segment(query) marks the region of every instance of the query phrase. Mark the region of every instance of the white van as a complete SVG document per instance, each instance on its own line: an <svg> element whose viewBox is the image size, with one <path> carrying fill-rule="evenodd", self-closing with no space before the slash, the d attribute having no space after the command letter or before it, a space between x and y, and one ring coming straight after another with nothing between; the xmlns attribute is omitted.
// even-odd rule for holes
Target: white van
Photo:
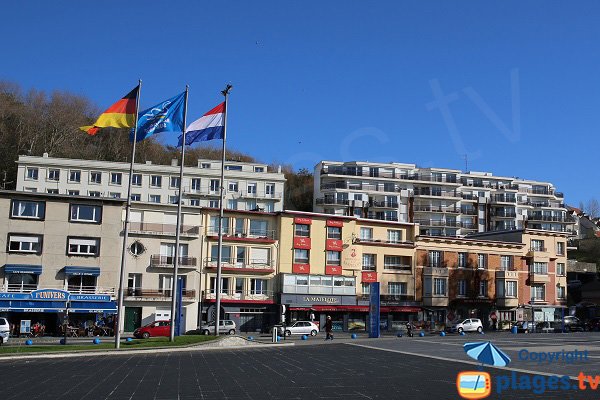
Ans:
<svg viewBox="0 0 600 400"><path fill-rule="evenodd" d="M0 344L7 343L9 338L10 332L10 327L9 323L7 319L3 317L0 317Z"/></svg>

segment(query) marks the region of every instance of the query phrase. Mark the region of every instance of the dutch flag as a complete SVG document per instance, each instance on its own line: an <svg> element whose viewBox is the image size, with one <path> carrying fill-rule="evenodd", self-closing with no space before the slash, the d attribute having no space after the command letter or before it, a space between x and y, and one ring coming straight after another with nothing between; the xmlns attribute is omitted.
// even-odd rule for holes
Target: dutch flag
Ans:
<svg viewBox="0 0 600 400"><path fill-rule="evenodd" d="M200 141L206 141L216 139L223 139L224 133L224 111L225 103L222 103L217 106L189 125L186 132L186 145L190 145L195 142ZM181 146L182 142L182 136L180 136L178 146Z"/></svg>

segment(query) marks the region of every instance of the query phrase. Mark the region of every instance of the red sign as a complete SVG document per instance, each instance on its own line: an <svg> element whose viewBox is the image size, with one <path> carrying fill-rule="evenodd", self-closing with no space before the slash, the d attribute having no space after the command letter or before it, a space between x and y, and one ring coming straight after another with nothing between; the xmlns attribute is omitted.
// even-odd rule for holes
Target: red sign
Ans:
<svg viewBox="0 0 600 400"><path fill-rule="evenodd" d="M367 271L363 271L362 274L362 283L372 283L377 282L377 273L375 272Z"/></svg>
<svg viewBox="0 0 600 400"><path fill-rule="evenodd" d="M341 275L342 273L342 267L340 266L333 266L327 265L325 269L326 276L327 275Z"/></svg>
<svg viewBox="0 0 600 400"><path fill-rule="evenodd" d="M294 219L294 223L297 224L310 225L312 224L312 220L311 218L299 217L295 217Z"/></svg>
<svg viewBox="0 0 600 400"><path fill-rule="evenodd" d="M310 272L310 265L308 264L293 264L292 267L292 271L293 273L302 274L309 274Z"/></svg>
<svg viewBox="0 0 600 400"><path fill-rule="evenodd" d="M326 222L326 226L333 227L343 227L343 221L339 220L327 220Z"/></svg>
<svg viewBox="0 0 600 400"><path fill-rule="evenodd" d="M343 244L342 240L336 239L327 239L326 242L326 250L337 251L342 251L343 249Z"/></svg>
<svg viewBox="0 0 600 400"><path fill-rule="evenodd" d="M293 244L295 249L311 249L311 240L310 238L302 237L294 237Z"/></svg>

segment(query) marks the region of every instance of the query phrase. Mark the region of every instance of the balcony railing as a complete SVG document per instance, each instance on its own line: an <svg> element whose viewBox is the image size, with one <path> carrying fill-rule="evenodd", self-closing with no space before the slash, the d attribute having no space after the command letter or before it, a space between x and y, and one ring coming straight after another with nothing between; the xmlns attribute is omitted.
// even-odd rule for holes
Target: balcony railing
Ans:
<svg viewBox="0 0 600 400"><path fill-rule="evenodd" d="M451 213L461 213L461 209L457 207L445 207L441 206L425 205L415 205L414 207L414 211L417 212L430 212Z"/></svg>
<svg viewBox="0 0 600 400"><path fill-rule="evenodd" d="M326 198L317 198L316 200L316 204L319 205L341 205L348 206L349 204L349 200L347 199Z"/></svg>
<svg viewBox="0 0 600 400"><path fill-rule="evenodd" d="M188 187L184 187L183 189L184 195L188 195L209 196L220 196L220 189L218 188L200 188Z"/></svg>
<svg viewBox="0 0 600 400"><path fill-rule="evenodd" d="M176 235L176 224L145 223L147 222L130 222L129 226L130 232L135 233L143 233L159 235ZM180 230L181 235L195 236L199 236L200 227L198 226L181 225Z"/></svg>
<svg viewBox="0 0 600 400"><path fill-rule="evenodd" d="M384 270L391 271L401 271L408 272L412 271L412 269L410 265L406 264L385 264L384 266Z"/></svg>
<svg viewBox="0 0 600 400"><path fill-rule="evenodd" d="M419 219L414 222L424 226L448 227L461 227L461 222L459 221L447 221L433 220Z"/></svg>
<svg viewBox="0 0 600 400"><path fill-rule="evenodd" d="M515 218L516 216L516 212L512 210L491 210L490 215L496 217Z"/></svg>
<svg viewBox="0 0 600 400"><path fill-rule="evenodd" d="M411 245L415 243L411 241L392 240L384 239L378 239L371 237L365 238L367 237L357 237L355 238L354 239L354 243L380 243L394 245Z"/></svg>
<svg viewBox="0 0 600 400"><path fill-rule="evenodd" d="M256 259L244 260L239 259L235 258L221 258L221 264L222 268L234 269L247 270L260 270L262 271L267 270L271 272L275 270L275 264L273 260ZM204 260L204 264L206 268L217 268L217 257L209 257Z"/></svg>
<svg viewBox="0 0 600 400"><path fill-rule="evenodd" d="M174 256L168 256L157 254L151 256L150 262L150 266L155 267L173 267L175 258ZM178 267L191 267L193 268L197 266L197 259L194 257L180 256L178 262Z"/></svg>
<svg viewBox="0 0 600 400"><path fill-rule="evenodd" d="M367 215L367 219L371 219L389 221L399 221L399 220L398 216L382 215L383 214L369 212Z"/></svg>
<svg viewBox="0 0 600 400"><path fill-rule="evenodd" d="M514 203L516 202L516 198L515 196L495 195L493 196L492 197L492 201L495 202Z"/></svg>
<svg viewBox="0 0 600 400"><path fill-rule="evenodd" d="M478 210L475 208L461 208L461 213L467 215L476 215L478 214Z"/></svg>
<svg viewBox="0 0 600 400"><path fill-rule="evenodd" d="M126 297L147 298L166 300L170 300L172 297L172 290L168 289L153 289L131 288L124 289L124 294ZM186 299L196 298L196 291L193 289L188 289L184 288L182 291L182 297Z"/></svg>
<svg viewBox="0 0 600 400"><path fill-rule="evenodd" d="M373 202L369 202L369 206L373 207L384 208L398 208L399 204L400 203L395 202L383 201L371 201Z"/></svg>
<svg viewBox="0 0 600 400"><path fill-rule="evenodd" d="M76 285L62 285L46 286L48 285L41 286L37 284L10 284L6 283L0 289L5 292L24 293L28 293L40 289L56 289L68 291L73 294L98 294L109 295L114 297L116 292L115 287L80 286Z"/></svg>
<svg viewBox="0 0 600 400"><path fill-rule="evenodd" d="M558 222L570 222L563 216L542 215L538 214L530 214L526 217L531 221L539 221Z"/></svg>
<svg viewBox="0 0 600 400"><path fill-rule="evenodd" d="M414 195L417 196L425 196L448 197L461 197L461 194L457 191L450 191L432 190L428 188L415 188L414 191Z"/></svg>
<svg viewBox="0 0 600 400"><path fill-rule="evenodd" d="M227 236L232 236L238 238L247 238L277 240L277 230L253 229L245 229L241 230L235 229L230 229L227 227L223 227L223 234ZM212 236L218 236L218 226L209 226L207 231L207 235Z"/></svg>
<svg viewBox="0 0 600 400"><path fill-rule="evenodd" d="M230 289L222 290L221 295L221 300L248 301L272 301L274 298L274 292L267 290L257 290L241 291L237 291ZM203 291L203 295L205 299L216 299L216 291L217 290L213 289L208 291Z"/></svg>
<svg viewBox="0 0 600 400"><path fill-rule="evenodd" d="M415 301L415 297L413 295L403 294L395 294L383 293L379 295L381 301L392 302L406 302ZM370 300L370 294L364 294L357 295L357 300L362 301L366 301Z"/></svg>
<svg viewBox="0 0 600 400"><path fill-rule="evenodd" d="M249 198L270 199L281 199L282 197L282 193L280 192L275 192L269 193L262 191L248 192L250 191L239 191L239 196L242 198Z"/></svg>

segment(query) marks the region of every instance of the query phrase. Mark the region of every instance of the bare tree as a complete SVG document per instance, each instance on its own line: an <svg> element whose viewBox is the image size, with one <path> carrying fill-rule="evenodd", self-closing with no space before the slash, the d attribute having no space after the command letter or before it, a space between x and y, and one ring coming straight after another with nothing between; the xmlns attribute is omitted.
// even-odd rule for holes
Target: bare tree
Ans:
<svg viewBox="0 0 600 400"><path fill-rule="evenodd" d="M590 218L595 218L600 217L600 204L596 198L591 198L587 203L586 208L586 212Z"/></svg>

